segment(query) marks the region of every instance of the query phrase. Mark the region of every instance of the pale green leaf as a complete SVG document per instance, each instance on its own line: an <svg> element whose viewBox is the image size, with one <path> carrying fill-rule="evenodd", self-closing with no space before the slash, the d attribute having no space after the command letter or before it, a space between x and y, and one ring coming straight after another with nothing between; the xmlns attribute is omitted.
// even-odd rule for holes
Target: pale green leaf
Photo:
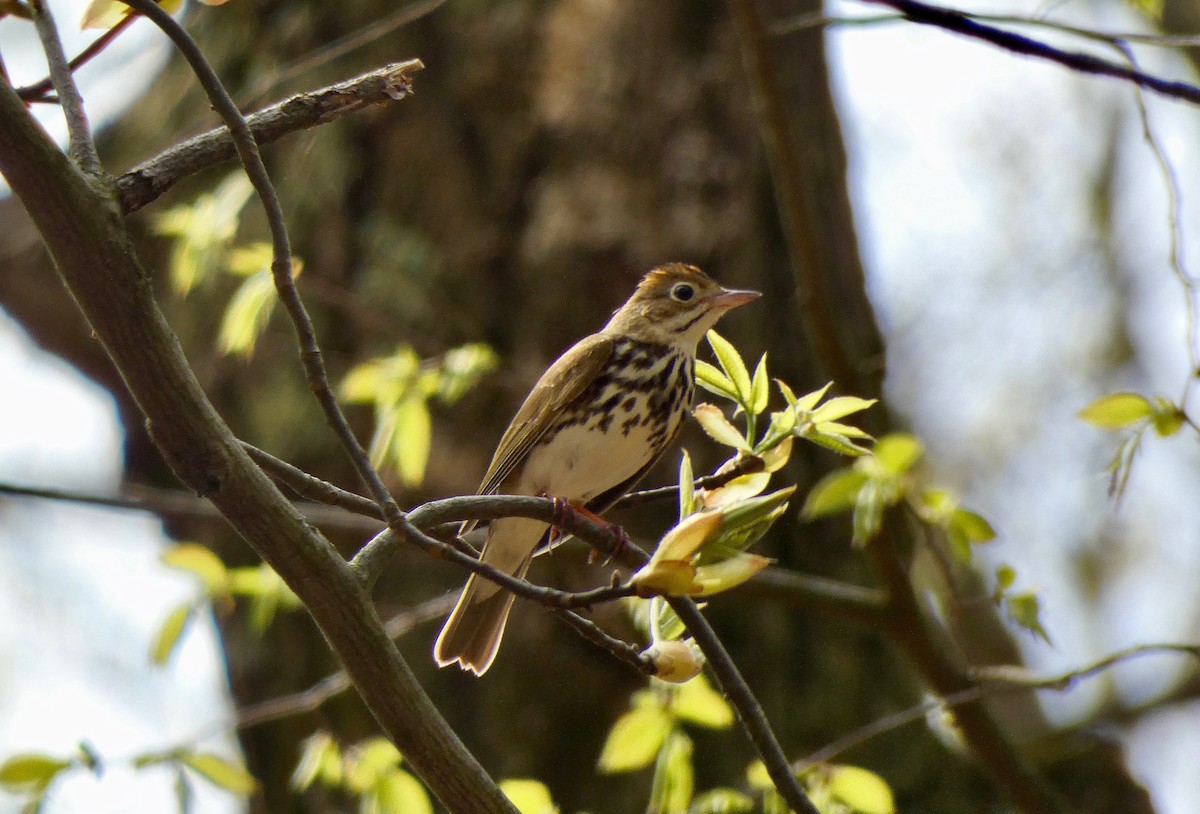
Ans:
<svg viewBox="0 0 1200 814"><path fill-rule="evenodd" d="M868 479L866 474L856 469L848 467L830 473L823 477L808 494L801 512L802 517L809 520L848 510L855 506L859 493Z"/></svg>
<svg viewBox="0 0 1200 814"><path fill-rule="evenodd" d="M877 403L877 399L864 399L852 396L842 396L833 398L813 410L811 420L816 423L833 422L848 415L864 410Z"/></svg>
<svg viewBox="0 0 1200 814"><path fill-rule="evenodd" d="M767 373L767 354L764 352L757 365L752 380L750 392L750 398L747 405L752 415L759 415L767 408L769 401L769 377Z"/></svg>
<svg viewBox="0 0 1200 814"><path fill-rule="evenodd" d="M327 784L335 785L340 782L341 773L340 768L341 760L339 747L330 734L325 731L317 731L307 738L303 744L300 757L290 779L290 786L297 791L304 791L319 780ZM331 763L338 768L331 778L328 773Z"/></svg>
<svg viewBox="0 0 1200 814"><path fill-rule="evenodd" d="M755 760L748 765L746 772L746 776L747 784L753 789L760 791L770 790L774 788L774 783L764 763L760 760Z"/></svg>
<svg viewBox="0 0 1200 814"><path fill-rule="evenodd" d="M754 800L749 796L735 790L727 788L716 788L705 792L697 796L689 808L689 814L751 814L754 810Z"/></svg>
<svg viewBox="0 0 1200 814"><path fill-rule="evenodd" d="M735 384L717 367L702 360L696 359L695 364L695 381L698 386L714 394L735 401L739 400Z"/></svg>
<svg viewBox="0 0 1200 814"><path fill-rule="evenodd" d="M767 473L773 473L778 471L789 461L793 448L793 437L789 436L784 438L777 444L758 453L763 462L764 468Z"/></svg>
<svg viewBox="0 0 1200 814"><path fill-rule="evenodd" d="M797 399L793 397L788 398L789 402L794 402L795 409L799 413L810 413L825 395L832 386L832 381L819 389L811 392ZM777 381L781 389L786 388L783 383L778 380ZM786 398L790 393L790 389L784 391Z"/></svg>
<svg viewBox="0 0 1200 814"><path fill-rule="evenodd" d="M167 663L177 646L188 621L190 620L195 609L191 603L186 602L177 606L169 613L161 626L152 644L150 656L153 666L162 667Z"/></svg>
<svg viewBox="0 0 1200 814"><path fill-rule="evenodd" d="M1158 436L1168 437L1177 433L1184 423L1186 417L1182 410L1168 399L1161 397L1155 397L1153 401L1154 408L1151 422Z"/></svg>
<svg viewBox="0 0 1200 814"><path fill-rule="evenodd" d="M654 760L673 726L672 718L665 710L658 706L645 705L631 710L618 718L607 738L598 762L599 771L606 773L614 773L637 770L649 766Z"/></svg>
<svg viewBox="0 0 1200 814"><path fill-rule="evenodd" d="M227 271L236 276L247 277L255 276L264 272L270 274L274 258L274 249L272 243L260 241L231 249L226 258L225 267Z"/></svg>
<svg viewBox="0 0 1200 814"><path fill-rule="evenodd" d="M183 753L178 756L178 761L214 785L235 794L249 795L256 789L257 783L254 778L244 767L232 761L211 753Z"/></svg>
<svg viewBox="0 0 1200 814"><path fill-rule="evenodd" d="M857 814L895 814L895 804L891 789L883 778L876 774L863 768L852 766L836 766L831 769L828 784L828 788L833 797L842 802Z"/></svg>
<svg viewBox="0 0 1200 814"><path fill-rule="evenodd" d="M730 590L746 582L759 572L773 563L773 559L750 553L740 552L731 557L696 568L693 583L694 587L690 594L697 597L706 597Z"/></svg>
<svg viewBox="0 0 1200 814"><path fill-rule="evenodd" d="M923 444L914 436L907 433L891 433L879 439L875 446L873 454L880 467L889 474L900 475L907 473L923 454Z"/></svg>
<svg viewBox="0 0 1200 814"><path fill-rule="evenodd" d="M708 341L722 369L734 385L738 402L743 405L749 405L751 401L752 387L750 375L742 358L734 346L713 330L709 330L706 335Z"/></svg>
<svg viewBox="0 0 1200 814"><path fill-rule="evenodd" d="M871 439L872 436L859 428L854 426L834 421L822 421L815 424L815 428L818 433L839 436L856 439Z"/></svg>
<svg viewBox="0 0 1200 814"><path fill-rule="evenodd" d="M394 418L395 426L391 441L391 451L396 463L398 471L404 483L409 486L419 486L423 481L431 447L432 435L431 417L426 403L422 398L410 397L404 399L397 404Z"/></svg>
<svg viewBox="0 0 1200 814"><path fill-rule="evenodd" d="M558 809L554 804L549 790L542 782L532 779L509 779L500 781L499 786L501 790L522 814L558 814Z"/></svg>
<svg viewBox="0 0 1200 814"><path fill-rule="evenodd" d="M958 530L972 543L983 543L995 539L996 533L988 521L979 514L963 509L957 509L952 513L949 523L950 528Z"/></svg>
<svg viewBox="0 0 1200 814"><path fill-rule="evenodd" d="M266 328L277 298L273 278L268 270L249 277L243 281L230 300L223 314L218 335L218 347L223 354L237 354L248 357L253 354L257 339Z"/></svg>
<svg viewBox="0 0 1200 814"><path fill-rule="evenodd" d="M710 729L724 729L732 726L734 719L733 710L722 694L717 692L702 674L680 686L674 691L670 705L670 711L682 720Z"/></svg>
<svg viewBox="0 0 1200 814"><path fill-rule="evenodd" d="M694 773L691 760L693 749L692 740L683 732L675 731L669 734L658 757L653 778L647 814L686 814L694 791Z"/></svg>
<svg viewBox="0 0 1200 814"><path fill-rule="evenodd" d="M695 494L695 483L692 465L689 453L685 449L682 453L680 462L678 478L679 492L679 521L693 513L696 507Z"/></svg>
<svg viewBox="0 0 1200 814"><path fill-rule="evenodd" d="M770 482L771 475L768 471L745 474L733 479L720 486L705 492L704 497L704 507L709 509L722 507L757 496L763 491Z"/></svg>
<svg viewBox="0 0 1200 814"><path fill-rule="evenodd" d="M55 778L58 774L73 765L73 761L49 755L34 753L22 753L8 758L0 767L0 786L12 793L26 793L45 789Z"/></svg>
<svg viewBox="0 0 1200 814"><path fill-rule="evenodd" d="M350 789L361 793L375 785L380 779L399 767L403 758L393 743L384 737L378 736L359 742L349 751L346 766L345 784Z"/></svg>
<svg viewBox="0 0 1200 814"><path fill-rule="evenodd" d="M998 587L998 592L1002 593L1008 590L1015 582L1017 575L1015 569L1007 565L999 565L996 570L996 579Z"/></svg>
<svg viewBox="0 0 1200 814"><path fill-rule="evenodd" d="M1005 607L1010 618L1018 625L1043 639L1048 644L1052 643L1040 619L1040 602L1038 596L1032 591L1026 591L1015 594L1009 594L1005 599Z"/></svg>
<svg viewBox="0 0 1200 814"><path fill-rule="evenodd" d="M844 435L822 432L813 425L808 425L807 429L803 430L800 434L802 438L826 448L839 454L851 457L857 457L869 454L870 450L854 442Z"/></svg>
<svg viewBox="0 0 1200 814"><path fill-rule="evenodd" d="M750 451L750 445L719 408L714 405L706 403L700 403L693 410L693 414L707 435L719 443L740 450Z"/></svg>
<svg viewBox="0 0 1200 814"><path fill-rule="evenodd" d="M855 503L853 515L853 531L852 542L856 545L863 545L877 534L882 524L883 511L887 503L884 492L878 481L868 479L859 491Z"/></svg>
<svg viewBox="0 0 1200 814"><path fill-rule="evenodd" d="M480 343L471 343L450 350L442 357L436 397L444 404L452 404L456 402L477 383L480 378L495 369L498 363L498 356L488 345Z"/></svg>
<svg viewBox="0 0 1200 814"><path fill-rule="evenodd" d="M206 594L213 596L223 593L226 589L227 574L226 567L219 557L208 548L196 543L185 542L173 545L162 554L161 561L168 566L188 571L199 578L204 585Z"/></svg>
<svg viewBox="0 0 1200 814"><path fill-rule="evenodd" d="M1129 392L1119 392L1104 396L1094 401L1078 413L1078 417L1087 422L1102 429L1117 430L1126 428L1150 418L1154 412L1154 408L1150 401L1140 394Z"/></svg>
<svg viewBox="0 0 1200 814"><path fill-rule="evenodd" d="M433 807L428 794L422 785L414 776L403 770L394 769L381 775L363 796L360 812L371 812L371 814L433 814Z"/></svg>

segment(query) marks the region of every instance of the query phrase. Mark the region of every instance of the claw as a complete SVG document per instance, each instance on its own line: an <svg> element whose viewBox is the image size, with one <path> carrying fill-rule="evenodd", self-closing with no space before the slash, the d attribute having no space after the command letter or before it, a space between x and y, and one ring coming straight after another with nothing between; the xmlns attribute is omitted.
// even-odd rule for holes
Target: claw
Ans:
<svg viewBox="0 0 1200 814"><path fill-rule="evenodd" d="M548 544L551 548L559 538L566 536L579 525L580 518L585 518L604 527L613 538L612 552L606 559L619 556L626 546L631 545L631 541L626 531L620 526L604 519L580 502L544 493L539 493L538 497L549 497L553 504L553 517ZM594 549L589 555L589 564L598 560L598 553Z"/></svg>

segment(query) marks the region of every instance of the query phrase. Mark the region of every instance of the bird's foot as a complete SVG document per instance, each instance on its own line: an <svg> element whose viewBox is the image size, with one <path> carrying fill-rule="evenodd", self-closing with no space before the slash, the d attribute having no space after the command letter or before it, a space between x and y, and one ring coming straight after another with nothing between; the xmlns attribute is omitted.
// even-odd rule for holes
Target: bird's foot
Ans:
<svg viewBox="0 0 1200 814"><path fill-rule="evenodd" d="M558 536L565 537L578 527L581 517L603 527L612 537L612 546L608 554L609 558L618 556L631 542L627 532L619 525L606 520L580 502L566 499L558 496L542 495L551 498L553 505L553 521L550 534L550 546L554 545ZM588 561L595 561L598 553L594 548Z"/></svg>

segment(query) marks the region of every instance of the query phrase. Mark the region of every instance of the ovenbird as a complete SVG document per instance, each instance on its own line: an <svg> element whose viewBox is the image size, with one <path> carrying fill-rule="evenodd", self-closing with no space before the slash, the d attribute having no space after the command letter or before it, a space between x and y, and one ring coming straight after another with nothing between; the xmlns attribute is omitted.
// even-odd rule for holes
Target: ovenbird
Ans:
<svg viewBox="0 0 1200 814"><path fill-rule="evenodd" d="M634 486L671 443L691 407L694 385L694 360L698 342L726 311L757 298L759 292L724 289L696 267L676 262L653 269L640 282L633 295L598 333L588 336L566 351L543 375L527 397L501 439L477 494L552 495L595 512L603 511ZM457 662L464 669L481 676L493 662L515 596L490 581L472 574L436 642L433 656L441 667ZM549 525L539 520L513 517L491 521L480 559L520 579L547 536Z"/></svg>

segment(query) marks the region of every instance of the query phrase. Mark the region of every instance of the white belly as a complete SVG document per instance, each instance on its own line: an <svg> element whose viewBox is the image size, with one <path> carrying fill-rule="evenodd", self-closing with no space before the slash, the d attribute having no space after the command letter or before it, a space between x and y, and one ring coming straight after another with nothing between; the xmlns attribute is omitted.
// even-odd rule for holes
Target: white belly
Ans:
<svg viewBox="0 0 1200 814"><path fill-rule="evenodd" d="M515 491L521 494L544 494L584 502L633 477L648 463L655 451L650 444L655 424L629 421L632 417L646 414L646 396L641 395L631 411L616 410L607 432L598 431L599 417L563 429L548 443L532 450L524 467ZM666 438L673 436L674 426L683 416L677 415L667 431Z"/></svg>

